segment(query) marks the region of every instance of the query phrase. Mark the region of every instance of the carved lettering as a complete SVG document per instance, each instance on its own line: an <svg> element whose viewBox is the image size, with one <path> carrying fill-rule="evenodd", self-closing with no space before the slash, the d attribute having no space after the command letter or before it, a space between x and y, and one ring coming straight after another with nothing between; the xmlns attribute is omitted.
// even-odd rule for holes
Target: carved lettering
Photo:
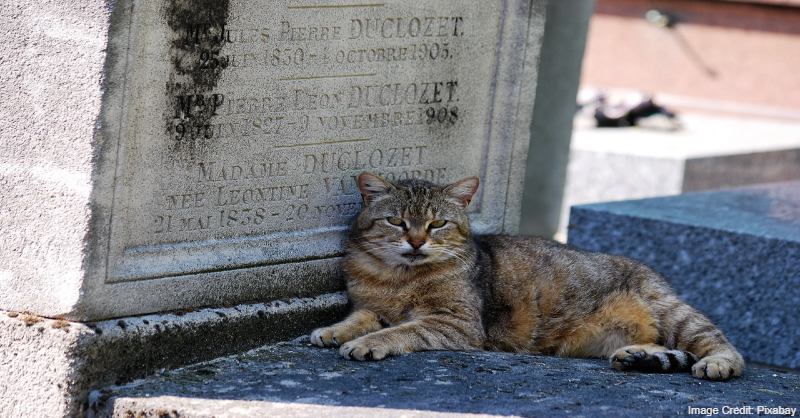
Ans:
<svg viewBox="0 0 800 418"><path fill-rule="evenodd" d="M450 17L399 17L377 18L355 18L351 19L349 39L365 39L381 38L385 39L400 38L435 37L459 37L464 36L463 26L464 18L460 16Z"/></svg>
<svg viewBox="0 0 800 418"><path fill-rule="evenodd" d="M335 15L314 4L275 3L262 0L244 0L225 13L193 16L190 23L175 30L167 60L167 100L160 100L158 84L146 85L141 97L147 97L167 123L159 126L144 155L158 155L152 174L140 176L150 182L140 196L154 196L146 208L151 233L168 242L309 229L348 224L361 207L356 175L369 170L390 180L421 179L442 184L479 171L482 157L470 157L483 152L492 88L490 79L495 41L475 42L475 34L495 33L497 20L474 14L473 8L454 8L463 12L436 14L437 3L431 3L423 16L397 7L370 8L366 5L338 8ZM138 126L139 132L151 132L154 125L143 119ZM147 55L148 60L165 59Z"/></svg>
<svg viewBox="0 0 800 418"><path fill-rule="evenodd" d="M246 163L239 165L227 165L211 161L197 163L196 171L196 177L198 182L231 182L241 180L259 180L284 177L288 175L287 161L271 162L262 162Z"/></svg>

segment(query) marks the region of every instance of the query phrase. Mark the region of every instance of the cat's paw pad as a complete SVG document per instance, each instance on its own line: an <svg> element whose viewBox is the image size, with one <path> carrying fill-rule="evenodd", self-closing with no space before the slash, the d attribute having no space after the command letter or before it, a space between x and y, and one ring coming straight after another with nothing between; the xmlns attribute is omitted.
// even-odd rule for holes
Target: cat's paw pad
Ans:
<svg viewBox="0 0 800 418"><path fill-rule="evenodd" d="M337 347L340 345L340 341L338 340L335 328L331 327L327 327L321 328L315 330L311 333L310 338L311 343L317 346L322 347Z"/></svg>
<svg viewBox="0 0 800 418"><path fill-rule="evenodd" d="M388 347L377 344L372 344L367 341L360 339L359 339L346 343L341 346L339 351L342 356L348 359L361 361L374 360L381 360L387 357L389 353Z"/></svg>
<svg viewBox="0 0 800 418"><path fill-rule="evenodd" d="M637 365L646 359L651 355L644 350L645 349L634 347L626 347L618 350L610 357L611 366L615 369L623 371L635 369Z"/></svg>
<svg viewBox="0 0 800 418"><path fill-rule="evenodd" d="M694 377L704 379L718 381L730 380L733 377L741 375L741 368L736 366L733 360L723 356L709 356L703 358L698 362L692 366L692 373Z"/></svg>

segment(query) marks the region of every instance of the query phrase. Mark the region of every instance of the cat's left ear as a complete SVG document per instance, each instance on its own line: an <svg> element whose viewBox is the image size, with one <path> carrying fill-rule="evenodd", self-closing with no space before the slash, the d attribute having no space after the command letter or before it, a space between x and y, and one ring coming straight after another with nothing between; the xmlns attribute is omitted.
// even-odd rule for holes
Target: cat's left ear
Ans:
<svg viewBox="0 0 800 418"><path fill-rule="evenodd" d="M443 190L453 203L459 204L462 208L466 208L470 203L479 186L479 177L469 177L458 181L445 187Z"/></svg>
<svg viewBox="0 0 800 418"><path fill-rule="evenodd" d="M368 172L362 172L357 179L358 186L365 206L370 204L380 197L385 195L395 187L391 183L379 176Z"/></svg>

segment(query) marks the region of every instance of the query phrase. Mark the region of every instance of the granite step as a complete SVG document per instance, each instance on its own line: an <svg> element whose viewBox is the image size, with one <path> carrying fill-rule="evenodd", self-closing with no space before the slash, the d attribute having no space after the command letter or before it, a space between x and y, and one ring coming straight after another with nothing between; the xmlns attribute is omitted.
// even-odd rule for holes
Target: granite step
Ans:
<svg viewBox="0 0 800 418"><path fill-rule="evenodd" d="M773 408L800 408L800 374L792 371L750 366L743 377L727 382L712 382L695 379L688 374L645 374L612 370L606 361L482 352L434 352L416 353L375 362L363 363L342 359L335 350L312 347L304 338L160 374L126 385L93 392L91 405L94 417L212 417L223 418L267 416L316 417L323 416L380 417L455 416L568 416L627 417L684 415L692 408L750 407L755 414L759 406ZM786 409L767 412L792 413Z"/></svg>
<svg viewBox="0 0 800 418"><path fill-rule="evenodd" d="M684 300L701 310L717 323L748 360L800 369L800 215L800 182L786 182L710 192L692 193L677 196L594 204L572 207L568 242L578 248L621 255L642 261L666 277Z"/></svg>

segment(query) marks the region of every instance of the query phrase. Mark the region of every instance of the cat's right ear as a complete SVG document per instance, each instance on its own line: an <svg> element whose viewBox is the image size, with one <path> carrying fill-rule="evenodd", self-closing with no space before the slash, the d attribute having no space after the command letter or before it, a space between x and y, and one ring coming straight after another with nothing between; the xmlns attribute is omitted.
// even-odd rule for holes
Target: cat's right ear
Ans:
<svg viewBox="0 0 800 418"><path fill-rule="evenodd" d="M480 182L478 177L468 177L447 186L443 189L449 200L459 205L463 208L468 207L479 186Z"/></svg>
<svg viewBox="0 0 800 418"><path fill-rule="evenodd" d="M363 172L357 177L357 181L364 205L366 206L372 203L381 197L387 195L394 187L391 183L377 175L367 172Z"/></svg>

